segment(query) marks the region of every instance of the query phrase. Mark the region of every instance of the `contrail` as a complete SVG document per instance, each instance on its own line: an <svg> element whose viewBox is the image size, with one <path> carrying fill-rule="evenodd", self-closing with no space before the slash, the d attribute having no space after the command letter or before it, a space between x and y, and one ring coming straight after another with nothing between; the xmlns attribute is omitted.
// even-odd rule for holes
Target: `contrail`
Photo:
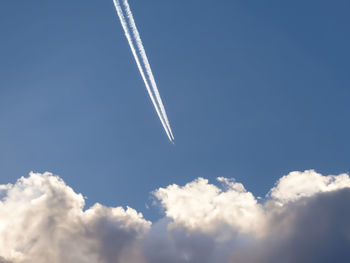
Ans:
<svg viewBox="0 0 350 263"><path fill-rule="evenodd" d="M119 0L113 0L114 4L123 28L130 47L141 75L144 82L149 95L157 113L165 131L170 141L172 142L174 141L174 137L171 130L164 106L161 99L155 82L149 62L147 57L138 31L129 6L127 0L123 0L123 4L126 10L126 14L128 21L126 19L122 8ZM141 64L140 59L135 47L132 36L133 35L134 39L142 60L143 64ZM128 26L129 21L130 27L132 31L132 35ZM146 70L147 78L143 68L143 66Z"/></svg>
<svg viewBox="0 0 350 263"><path fill-rule="evenodd" d="M151 86L156 97L157 101L162 113L162 115L167 125L169 131L173 141L174 139L170 126L165 109L160 96L150 65L138 30L135 22L129 5L127 0L123 0L123 2L129 22L131 28L139 51L143 62L145 66L147 74L151 82Z"/></svg>
<svg viewBox="0 0 350 263"><path fill-rule="evenodd" d="M157 103L154 98L153 94L151 90L145 75L141 64L137 53L127 24L123 11L119 2L119 0L114 0L114 3L119 17L123 28L130 47L143 80L147 89L149 95L157 113L165 130L170 141L172 141L172 137L169 132L166 123L165 123L158 107Z"/></svg>

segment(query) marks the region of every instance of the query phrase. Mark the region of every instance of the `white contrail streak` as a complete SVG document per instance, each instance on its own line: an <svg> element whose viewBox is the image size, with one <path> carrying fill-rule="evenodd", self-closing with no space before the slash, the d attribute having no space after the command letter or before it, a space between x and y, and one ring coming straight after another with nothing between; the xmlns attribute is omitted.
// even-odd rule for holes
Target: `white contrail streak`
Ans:
<svg viewBox="0 0 350 263"><path fill-rule="evenodd" d="M149 95L157 113L165 130L170 141L172 141L172 137L169 132L166 123L165 123L158 107L157 103L154 98L153 94L151 90L145 75L137 53L127 24L123 11L119 2L119 0L114 0L114 3L119 17L123 28L130 47L143 80L147 89Z"/></svg>
<svg viewBox="0 0 350 263"><path fill-rule="evenodd" d="M151 82L151 86L156 97L157 101L162 113L162 115L167 125L169 131L173 141L174 139L169 122L167 116L166 112L159 93L152 70L151 69L143 44L138 30L135 22L129 5L127 0L123 0L123 2L129 22L131 28L139 51L143 62L145 66L147 74Z"/></svg>
<svg viewBox="0 0 350 263"><path fill-rule="evenodd" d="M137 30L136 25L133 19L131 11L127 1L125 0L123 3L126 10L126 13L131 30L132 28L132 33L130 32L127 21L125 18L124 12L120 4L119 0L113 0L114 4L123 28L130 47L141 75L144 82L149 95L161 122L166 133L170 141L172 142L174 141L174 137L172 133L166 113L155 82L143 45L138 31ZM140 61L139 55L136 50L132 37L133 33L133 36L142 60L143 66ZM146 76L143 67L146 69L147 77ZM150 85L152 88L151 90Z"/></svg>

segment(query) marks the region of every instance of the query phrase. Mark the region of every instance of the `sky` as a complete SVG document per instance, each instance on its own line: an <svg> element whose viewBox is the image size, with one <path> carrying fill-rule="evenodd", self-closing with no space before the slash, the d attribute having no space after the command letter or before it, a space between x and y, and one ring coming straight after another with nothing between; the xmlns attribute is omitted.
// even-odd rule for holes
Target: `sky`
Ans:
<svg viewBox="0 0 350 263"><path fill-rule="evenodd" d="M89 206L97 202L107 205L128 205L143 213L148 220L161 219L162 213L152 207L152 190L172 184L183 185L201 176L214 184L216 177L234 178L257 196L265 196L278 179L292 171L315 170L323 174L338 174L349 172L349 91L350 78L348 73L350 37L347 32L350 24L348 1L246 1L143 1L130 1L175 137L176 145L169 143L147 94L125 38L112 1L49 1L45 0L21 1L4 1L0 2L0 73L0 184L15 183L18 178L32 171L40 173L48 171L58 175L76 191L85 195Z"/></svg>
<svg viewBox="0 0 350 263"><path fill-rule="evenodd" d="M234 263L315 262L344 262L350 260L350 215L347 211L350 200L349 109L350 64L349 1L298 0L294 1L210 1L206 0L180 1L153 0L145 1L130 0L130 4L148 56L175 138L175 146L169 142L150 100L132 55L112 1L52 0L15 1L2 0L0 6L0 263L64 262L71 263L99 262L104 263Z"/></svg>

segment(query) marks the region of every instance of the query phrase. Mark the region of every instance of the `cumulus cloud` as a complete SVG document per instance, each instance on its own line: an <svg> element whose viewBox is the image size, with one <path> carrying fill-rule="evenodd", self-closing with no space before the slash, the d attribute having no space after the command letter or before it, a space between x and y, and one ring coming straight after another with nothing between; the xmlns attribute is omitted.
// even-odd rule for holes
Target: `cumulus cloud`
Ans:
<svg viewBox="0 0 350 263"><path fill-rule="evenodd" d="M239 233L256 233L262 228L263 214L262 206L258 203L252 193L246 191L243 185L234 181L220 177L217 180L223 184L222 189L212 184L209 184L208 180L200 178L182 187L175 185L168 186L167 188L161 188L153 193L159 199L167 217L172 219L174 227L182 226L191 231L199 231L204 233L217 234L221 233L225 235L229 229Z"/></svg>
<svg viewBox="0 0 350 263"><path fill-rule="evenodd" d="M350 198L350 189L343 189L330 192L324 192L308 198L291 203L285 206L280 210L275 212L270 219L270 230L268 235L262 240L254 240L251 244L233 252L229 262L234 263L277 263L282 262L286 263L303 262L319 263L338 262L349 262L350 258L350 212L349 208Z"/></svg>
<svg viewBox="0 0 350 263"><path fill-rule="evenodd" d="M304 172L300 172L296 171L282 177L277 183L275 187L271 189L270 193L269 193L272 198L282 204L297 200L303 197L307 197L312 196L318 193L325 192L334 191L345 188L350 186L350 177L346 174L341 174L337 176L332 175L324 176L318 173L313 170L309 170Z"/></svg>
<svg viewBox="0 0 350 263"><path fill-rule="evenodd" d="M217 184L211 184L207 179L199 178L183 186L176 185L160 188L153 192L165 214L163 218L153 224L132 208L110 207L97 204L86 210L83 196L76 193L58 177L48 173L41 174L31 173L27 178L21 178L13 185L0 185L0 263L25 263L57 262L74 263L96 262L107 263L212 263L339 262L350 262L350 179L347 174L324 176L312 170L302 172L293 172L281 178L269 192L265 201L261 202L241 184L231 179L219 177Z"/></svg>
<svg viewBox="0 0 350 263"><path fill-rule="evenodd" d="M29 177L19 179L16 184L2 187L2 193L3 197L0 203L0 256L4 259L14 262L26 262L31 263L52 262L130 262L122 257L132 256L134 248L139 240L149 228L151 223L145 220L141 214L130 208L124 209L120 207L111 208L97 204L84 212L84 199L82 195L76 193L59 178L49 173L41 174L31 173Z"/></svg>

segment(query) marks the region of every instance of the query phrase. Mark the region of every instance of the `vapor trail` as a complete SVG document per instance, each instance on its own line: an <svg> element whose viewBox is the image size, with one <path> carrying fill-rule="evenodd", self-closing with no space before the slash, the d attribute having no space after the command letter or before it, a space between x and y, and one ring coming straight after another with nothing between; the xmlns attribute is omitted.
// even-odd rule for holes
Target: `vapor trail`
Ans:
<svg viewBox="0 0 350 263"><path fill-rule="evenodd" d="M128 20L133 34L136 41L136 44L140 53L143 63L145 66L147 74L151 82L151 86L154 93L156 97L157 101L162 113L162 115L165 121L172 138L173 141L175 139L174 138L167 116L166 112L159 93L152 70L145 51L140 35L135 22L129 5L127 0L123 0L123 4L125 8Z"/></svg>
<svg viewBox="0 0 350 263"><path fill-rule="evenodd" d="M174 141L174 137L170 128L169 122L162 102L158 91L155 82L149 63L138 32L134 21L132 15L130 8L126 0L123 1L124 6L127 10L127 15L130 26L132 30L132 34L129 29L128 23L125 17L124 12L119 1L120 0L113 0L116 10L122 25L124 31L133 55L149 95L164 129L170 141L172 142ZM134 37L138 49L137 53L132 35ZM139 52L142 59L143 64L141 64L138 52ZM147 75L146 75L143 67L145 67Z"/></svg>
<svg viewBox="0 0 350 263"><path fill-rule="evenodd" d="M130 47L141 75L144 82L149 95L157 113L160 119L164 129L165 130L170 141L172 141L172 137L169 132L166 124L164 121L159 109L156 100L155 102L154 96L151 90L147 80L141 64L132 39L123 11L119 2L119 0L113 0L120 20L123 28Z"/></svg>

